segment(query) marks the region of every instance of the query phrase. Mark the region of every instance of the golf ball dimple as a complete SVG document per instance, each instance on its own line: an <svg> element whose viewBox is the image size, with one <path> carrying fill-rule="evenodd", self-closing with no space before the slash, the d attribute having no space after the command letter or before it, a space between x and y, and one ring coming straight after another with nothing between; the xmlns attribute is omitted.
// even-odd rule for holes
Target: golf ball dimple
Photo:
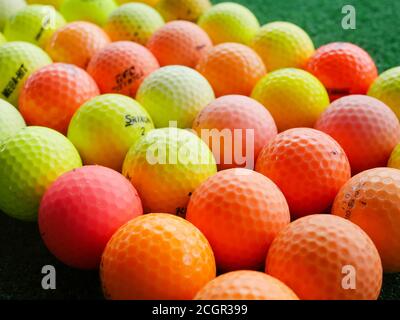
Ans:
<svg viewBox="0 0 400 320"><path fill-rule="evenodd" d="M128 3L121 6L111 14L104 28L104 29L110 37L112 41L122 41L127 40L139 43L139 44L146 45L153 33L163 26L165 22L158 12L154 8L142 3Z"/></svg>
<svg viewBox="0 0 400 320"><path fill-rule="evenodd" d="M19 110L24 117L28 125L42 126L51 128L60 132L66 135L70 119L83 103L100 94L98 87L92 78L83 70L73 65L60 63L54 63L38 70L29 77L24 86L19 99Z"/></svg>
<svg viewBox="0 0 400 320"><path fill-rule="evenodd" d="M58 29L66 24L64 19L59 12L54 9L54 7L45 5L29 5L19 11L8 20L4 29L4 33L8 41L25 41L44 48L54 32Z"/></svg>
<svg viewBox="0 0 400 320"><path fill-rule="evenodd" d="M294 292L281 281L264 273L256 271L235 271L224 274L211 281L198 292L194 300L298 300L298 298Z"/></svg>
<svg viewBox="0 0 400 320"><path fill-rule="evenodd" d="M39 213L39 227L42 238L49 250L64 263L70 266L83 269L93 269L99 266L102 253L107 243L119 227L143 213L141 202L135 189L122 175L110 169L99 166L84 166L63 175L54 182L46 192L41 202Z"/></svg>
<svg viewBox="0 0 400 320"><path fill-rule="evenodd" d="M14 135L21 129L25 127L25 122L22 116L15 107L6 101L0 98L0 145L8 138Z"/></svg>
<svg viewBox="0 0 400 320"><path fill-rule="evenodd" d="M46 190L58 177L64 173L82 165L81 160L77 151L69 140L61 134L51 129L40 127L28 127L20 130L3 144L0 149L0 209L7 214L15 218L26 221L33 221L37 219L37 213L41 199Z"/></svg>
<svg viewBox="0 0 400 320"><path fill-rule="evenodd" d="M11 17L20 10L26 6L26 4L25 0L0 0L0 31L3 31L5 25L8 19Z"/></svg>
<svg viewBox="0 0 400 320"><path fill-rule="evenodd" d="M207 240L201 232L186 220L168 214L160 213L141 216L129 222L118 230L110 240L103 254L100 272L104 295L109 299L134 299L147 300L151 299L184 300L193 299L199 290L216 276L215 262L212 250Z"/></svg>
<svg viewBox="0 0 400 320"><path fill-rule="evenodd" d="M126 95L134 98L140 85L145 78L154 71L160 68L157 60L149 50L138 44L128 41L119 41L108 45L93 56L87 68L88 72L98 84L102 93L117 93Z"/></svg>
<svg viewBox="0 0 400 320"><path fill-rule="evenodd" d="M288 205L283 194L271 180L256 172L246 169L230 169L222 171L211 177L199 186L191 196L186 215L186 219L195 225L207 237L214 252L218 269L224 271L253 269L257 270L263 266L269 247L275 237L290 221L290 215Z"/></svg>
<svg viewBox="0 0 400 320"><path fill-rule="evenodd" d="M171 128L153 130L140 139L130 148L123 165L123 173L138 191L143 203L145 213L158 212L165 212L184 216L191 195L198 186L208 178L216 173L217 169L214 157L205 143L193 133L182 129Z"/></svg>
<svg viewBox="0 0 400 320"><path fill-rule="evenodd" d="M154 33L147 44L147 46L159 61L161 66L172 65L183 65L194 69L201 59L212 47L212 43L206 32L194 23L186 21L174 21L168 23Z"/></svg>
<svg viewBox="0 0 400 320"><path fill-rule="evenodd" d="M143 82L139 88L136 98L146 109L150 114L157 128L169 127L172 121L180 128L191 128L194 120L198 113L206 106L215 99L213 90L208 82L203 76L193 69L183 66L167 66L157 70L148 76Z"/></svg>
<svg viewBox="0 0 400 320"><path fill-rule="evenodd" d="M251 97L263 104L272 115L280 132L288 129L300 127L313 127L315 123L323 112L329 105L329 98L326 90L319 80L309 73L299 69L291 68L277 70L267 75L258 82L254 88Z"/></svg>
<svg viewBox="0 0 400 320"><path fill-rule="evenodd" d="M81 106L71 120L68 130L68 137L78 150L85 164L95 164L105 166L120 172L126 154L131 146L135 142L143 135L154 128L152 120L144 108L135 100L122 95L112 94L106 94L94 98L88 101Z"/></svg>
<svg viewBox="0 0 400 320"><path fill-rule="evenodd" d="M193 22L197 22L200 17L212 7L210 0L159 0L156 6L157 10L159 11L166 21L181 20L185 20Z"/></svg>
<svg viewBox="0 0 400 320"><path fill-rule="evenodd" d="M252 43L252 48L261 56L268 71L273 71L277 69L292 67L295 68L304 68L309 59L315 51L314 45L308 34L302 29L296 25L288 22L274 22L265 25L258 31Z"/></svg>
<svg viewBox="0 0 400 320"><path fill-rule="evenodd" d="M386 166L388 160L394 147L400 142L400 124L398 119L391 109L382 102L374 98L360 95L351 95L339 99L332 103L326 111L321 116L315 126L315 128L328 134L336 140L346 152L352 169L352 173L355 174L368 169Z"/></svg>
<svg viewBox="0 0 400 320"><path fill-rule="evenodd" d="M15 106L17 105L20 92L28 77L36 70L51 63L52 62L49 56L41 49L29 43L23 42L9 42L0 46L0 68L1 72L0 83L0 98L1 98L9 102Z"/></svg>
<svg viewBox="0 0 400 320"><path fill-rule="evenodd" d="M200 61L196 69L209 81L213 88L217 97L225 95L235 94L249 96L257 82L267 73L263 61L254 50L244 45L236 43L225 43L216 46L209 50Z"/></svg>
<svg viewBox="0 0 400 320"><path fill-rule="evenodd" d="M109 44L110 40L107 34L99 27L94 24L87 22L79 22L70 23L55 32L47 45L46 50L55 62L60 62L69 63L85 69L93 56L99 51Z"/></svg>
<svg viewBox="0 0 400 320"><path fill-rule="evenodd" d="M400 272L400 258L399 254L400 250L400 170L391 168L375 168L360 173L347 182L340 191L336 198L332 209L332 213L347 219L361 227L371 238L374 242L380 254L382 261L384 272Z"/></svg>
<svg viewBox="0 0 400 320"><path fill-rule="evenodd" d="M351 174L350 166L345 152L337 142L327 134L317 130L306 128L296 128L281 133L264 147L259 156L256 165L256 170L274 181L286 197L293 217L299 217L311 214L322 213L329 208L340 189L350 178Z"/></svg>
<svg viewBox="0 0 400 320"><path fill-rule="evenodd" d="M318 78L324 85L327 89L332 102L333 101L343 96L353 94L366 94L370 86L378 75L375 63L369 54L361 48L351 43L335 42L320 47L309 60L307 64L306 69Z"/></svg>
<svg viewBox="0 0 400 320"><path fill-rule="evenodd" d="M296 220L290 224L276 237L271 246L266 261L266 273L280 280L292 289L301 300L370 300L378 298L382 283L382 265L377 249L366 233L356 225L351 222L336 216L325 214L316 214Z"/></svg>
<svg viewBox="0 0 400 320"><path fill-rule="evenodd" d="M249 45L254 38L260 27L260 25L254 14L247 8L239 4L231 2L224 3L221 3L214 6L203 14L198 21L199 25L206 31L215 45L227 42L235 42Z"/></svg>
<svg viewBox="0 0 400 320"><path fill-rule="evenodd" d="M380 100L390 107L395 113L400 120L400 67L396 67L388 70L382 73L373 83L368 91L368 95L376 98Z"/></svg>

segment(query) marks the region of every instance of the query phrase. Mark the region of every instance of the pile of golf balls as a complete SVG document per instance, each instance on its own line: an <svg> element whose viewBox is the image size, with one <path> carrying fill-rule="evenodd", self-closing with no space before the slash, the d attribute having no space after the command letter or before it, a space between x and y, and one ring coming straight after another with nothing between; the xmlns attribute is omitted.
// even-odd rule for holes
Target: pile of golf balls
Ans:
<svg viewBox="0 0 400 320"><path fill-rule="evenodd" d="M307 31L289 21L270 21L263 27L249 8L230 2L213 5L207 0L151 0L138 2L106 0L17 1L0 0L0 212L12 219L38 223L43 243L55 257L72 268L99 270L104 296L108 299L248 299L271 300L324 299L378 299L381 289L383 272L400 272L400 67L395 66L379 76L374 60L365 50L352 43L333 42L316 49Z"/></svg>

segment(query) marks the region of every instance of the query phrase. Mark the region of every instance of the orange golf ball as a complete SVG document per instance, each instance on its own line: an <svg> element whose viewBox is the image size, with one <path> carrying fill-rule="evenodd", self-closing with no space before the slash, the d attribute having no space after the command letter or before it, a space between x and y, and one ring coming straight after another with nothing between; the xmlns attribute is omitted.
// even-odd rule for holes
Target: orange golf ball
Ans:
<svg viewBox="0 0 400 320"><path fill-rule="evenodd" d="M223 43L212 48L208 52L200 61L196 69L209 81L213 88L217 97L225 95L234 94L249 96L257 83L266 73L266 69L262 60L254 50L242 44L236 43Z"/></svg>
<svg viewBox="0 0 400 320"><path fill-rule="evenodd" d="M88 72L94 79L97 83L102 93L117 93L126 95L134 98L138 88L146 76L159 68L159 63L150 51L141 45L133 42L126 41L122 41L109 44L93 56L87 68Z"/></svg>
<svg viewBox="0 0 400 320"><path fill-rule="evenodd" d="M182 65L193 68L198 64L200 60L208 51L212 47L212 43L206 32L194 23L186 21L171 21L154 33L147 44L148 49L155 55L161 66L172 65Z"/></svg>
<svg viewBox="0 0 400 320"><path fill-rule="evenodd" d="M261 272L253 271L234 271L222 275L214 279L198 292L195 298L197 300L298 300L298 298L294 292L281 281Z"/></svg>
<svg viewBox="0 0 400 320"><path fill-rule="evenodd" d="M247 169L231 169L222 171L211 177L198 187L191 196L187 210L186 218L202 231L209 241L214 252L218 268L224 271L247 269L257 269L262 267L270 245L275 236L290 222L290 215L288 206L284 196L277 186L269 179L258 173Z"/></svg>
<svg viewBox="0 0 400 320"><path fill-rule="evenodd" d="M351 173L350 166L345 152L335 140L323 132L306 128L289 129L280 134L266 145L261 152L256 163L256 170L274 181L282 191L288 202L292 215L296 217L325 212L333 202L336 195L342 186L350 179Z"/></svg>
<svg viewBox="0 0 400 320"><path fill-rule="evenodd" d="M276 237L271 246L266 261L266 272L289 286L297 295L300 299L315 300L372 300L378 298L382 282L382 265L378 252L372 241L364 231L352 222L336 216L325 214L318 214L301 218L288 226Z"/></svg>
<svg viewBox="0 0 400 320"><path fill-rule="evenodd" d="M46 48L47 52L55 62L63 62L73 64L85 69L93 55L108 44L111 42L108 36L101 28L94 24L87 22L78 21L70 23L55 32L49 42Z"/></svg>
<svg viewBox="0 0 400 320"><path fill-rule="evenodd" d="M215 278L216 272L214 256L208 241L199 230L186 220L172 215L162 214L150 214L136 218L119 229L110 240L103 254L100 273L104 293L107 299L125 300L129 299L142 300L154 299L159 300L184 300L193 299L197 292L206 284Z"/></svg>
<svg viewBox="0 0 400 320"><path fill-rule="evenodd" d="M99 90L95 82L85 71L80 68L70 64L58 63L54 63L38 70L30 76L24 86L19 99L19 110L23 116L28 125L49 127L62 133L66 134L71 119L75 112L83 103L100 94Z"/></svg>

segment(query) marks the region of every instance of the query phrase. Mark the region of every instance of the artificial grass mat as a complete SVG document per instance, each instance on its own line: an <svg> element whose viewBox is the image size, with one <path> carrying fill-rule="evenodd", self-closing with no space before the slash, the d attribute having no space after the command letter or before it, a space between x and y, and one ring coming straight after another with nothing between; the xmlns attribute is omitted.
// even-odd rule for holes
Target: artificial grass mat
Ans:
<svg viewBox="0 0 400 320"><path fill-rule="evenodd" d="M376 1L372 0L287 0L283 1L271 0L236 0L235 2L244 4L256 14L262 24L279 20L289 21L297 24L306 30L314 41L316 47L334 41L349 41L359 45L368 51L377 63L380 72L400 64L400 42L397 38L400 30L400 21L397 16L400 11L400 2L391 0ZM98 273L97 271L82 271L69 268L59 262L47 251L42 242L36 224L23 223L12 219L0 213L0 299L97 299L102 297ZM381 299L400 299L400 274L385 275ZM341 10L343 6L349 4L353 5L357 12L357 30L343 30L341 26L342 15ZM41 270L44 265L53 265L57 272L57 289L45 291L41 286L42 275ZM219 0L214 2L224 2Z"/></svg>

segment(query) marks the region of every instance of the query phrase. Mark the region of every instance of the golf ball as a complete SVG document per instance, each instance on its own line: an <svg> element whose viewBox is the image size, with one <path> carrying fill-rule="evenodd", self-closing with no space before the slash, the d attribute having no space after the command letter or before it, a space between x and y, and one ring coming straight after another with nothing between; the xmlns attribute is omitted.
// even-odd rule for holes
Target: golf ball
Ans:
<svg viewBox="0 0 400 320"><path fill-rule="evenodd" d="M300 127L313 127L315 123L323 112L329 105L329 98L326 90L319 80L309 73L300 69L290 68L275 71L267 75L258 82L253 91L251 96L265 106L272 115L276 122L279 132L289 129Z"/></svg>
<svg viewBox="0 0 400 320"><path fill-rule="evenodd" d="M351 173L350 166L345 153L339 144L327 134L313 129L305 128L296 128L281 133L264 147L260 154L256 164L256 170L274 181L282 191L288 202L292 215L296 217L325 212L333 202L336 195L342 186L350 179Z"/></svg>
<svg viewBox="0 0 400 320"><path fill-rule="evenodd" d="M46 50L55 62L63 62L72 64L85 69L93 56L99 51L109 44L110 40L107 34L99 27L94 24L87 22L77 22L70 23L55 32L47 45Z"/></svg>
<svg viewBox="0 0 400 320"><path fill-rule="evenodd" d="M154 33L147 44L147 46L159 61L161 66L172 65L183 65L194 69L201 59L212 47L212 43L207 34L197 25L191 22L185 21L174 21L168 23Z"/></svg>
<svg viewBox="0 0 400 320"><path fill-rule="evenodd" d="M194 120L198 113L206 106L215 99L214 93L208 81L200 74L194 70L183 66L167 66L157 70L151 74L144 80L137 93L137 101L142 104L150 114L157 128L170 127L171 121L176 123L179 128L191 128Z"/></svg>
<svg viewBox="0 0 400 320"><path fill-rule="evenodd" d="M133 42L127 41L122 41L109 44L92 57L87 69L89 73L98 84L102 93L117 93L126 95L134 98L141 83L148 75L159 68L159 64L157 60L149 50L142 46Z"/></svg>
<svg viewBox="0 0 400 320"><path fill-rule="evenodd" d="M277 186L269 179L259 173L246 169L231 169L222 171L211 177L199 186L191 196L185 218L201 230L209 241L215 255L218 269L223 271L252 269L257 270L263 266L270 244L275 237L290 221L290 212L284 196Z"/></svg>
<svg viewBox="0 0 400 320"><path fill-rule="evenodd" d="M216 46L209 50L200 61L197 70L209 81L213 88L217 97L225 95L236 94L249 96L257 82L266 74L266 70L264 64L258 54L250 48L244 45L236 43L225 43Z"/></svg>
<svg viewBox="0 0 400 320"><path fill-rule="evenodd" d="M31 43L44 48L54 32L61 27L65 25L65 21L61 14L54 9L54 7L45 5L28 5L19 11L8 20L5 26L4 34L9 41L23 41Z"/></svg>
<svg viewBox="0 0 400 320"><path fill-rule="evenodd" d="M60 11L67 21L86 21L91 22L100 26L103 26L106 22L111 13L118 8L118 7L114 0L64 0L60 7Z"/></svg>
<svg viewBox="0 0 400 320"><path fill-rule="evenodd" d="M93 269L99 266L103 251L107 243L115 232L124 224L143 213L141 202L137 193L133 186L119 173L107 168L99 166L86 166L66 173L56 180L49 188L43 197L40 207L38 220L40 232L47 247L59 260L72 267L84 269Z"/></svg>
<svg viewBox="0 0 400 320"><path fill-rule="evenodd" d="M71 119L75 112L83 103L100 94L97 86L93 79L83 70L73 65L60 63L54 63L40 69L31 75L26 82L19 98L19 110L24 117L28 125L42 126L51 128L60 132L66 134Z"/></svg>
<svg viewBox="0 0 400 320"><path fill-rule="evenodd" d="M400 196L400 170L391 168L375 168L361 173L355 176L343 186L336 198L332 209L332 213L350 220L362 228L371 238L374 242L380 254L382 261L384 272L400 272Z"/></svg>
<svg viewBox="0 0 400 320"><path fill-rule="evenodd" d="M14 106L2 99L0 99L0 145L8 138L16 134L18 131L26 126L23 118L16 108Z"/></svg>
<svg viewBox="0 0 400 320"><path fill-rule="evenodd" d="M211 281L197 293L195 300L298 300L298 298L294 292L281 281L264 273L255 271L233 271L220 276Z"/></svg>
<svg viewBox="0 0 400 320"><path fill-rule="evenodd" d="M120 41L127 40L139 43L139 44L146 45L148 41L155 31L162 27L165 22L158 12L154 8L142 3L128 3L121 6L111 14L104 28L104 29L113 41Z"/></svg>
<svg viewBox="0 0 400 320"><path fill-rule="evenodd" d="M394 148L393 152L392 152L388 162L388 167L400 169L400 144L399 144Z"/></svg>
<svg viewBox="0 0 400 320"><path fill-rule="evenodd" d="M5 25L8 19L20 10L26 6L26 4L25 0L0 0L0 31L3 31Z"/></svg>
<svg viewBox="0 0 400 320"><path fill-rule="evenodd" d="M193 299L197 292L210 281L215 278L216 270L213 253L207 240L198 229L184 219L167 214L162 213L145 215L134 219L119 229L110 240L103 254L100 273L105 297L111 299L135 299L146 300L151 299L186 300Z"/></svg>
<svg viewBox="0 0 400 320"><path fill-rule="evenodd" d="M302 218L290 224L276 237L271 246L266 261L266 272L286 284L303 300L370 300L378 298L382 282L382 269L381 260L374 244L364 231L352 222L336 216L325 214L318 214Z"/></svg>
<svg viewBox="0 0 400 320"><path fill-rule="evenodd" d="M296 68L304 68L309 59L315 51L314 45L308 34L302 29L296 25L288 22L273 22L262 27L257 33L252 43L252 48L261 56L268 71L272 71L278 69L291 67Z"/></svg>
<svg viewBox="0 0 400 320"><path fill-rule="evenodd" d="M199 25L206 31L215 45L226 42L235 42L245 44L247 45L251 43L260 28L260 24L254 14L247 8L239 4L231 2L224 2L226 3L221 3L214 6L203 14L198 21Z"/></svg>
<svg viewBox="0 0 400 320"><path fill-rule="evenodd" d="M29 221L33 221L37 219L37 213L41 199L46 190L58 177L64 173L82 165L81 160L77 151L69 140L61 134L51 129L40 127L28 127L20 130L14 135L3 143L0 149L0 209L4 212L12 217L22 220Z"/></svg>
<svg viewBox="0 0 400 320"><path fill-rule="evenodd" d="M185 20L193 22L197 22L200 16L210 9L212 5L210 0L159 0L156 7L166 21L179 20Z"/></svg>
<svg viewBox="0 0 400 320"><path fill-rule="evenodd" d="M368 95L376 98L380 100L390 107L395 113L400 120L400 67L396 67L388 70L381 74L373 83L368 91Z"/></svg>
<svg viewBox="0 0 400 320"><path fill-rule="evenodd" d="M370 86L378 75L376 65L368 53L361 48L351 43L335 42L320 47L309 60L307 64L306 69L317 77L324 85L327 89L332 101L344 96L352 94L366 94Z"/></svg>
<svg viewBox="0 0 400 320"><path fill-rule="evenodd" d="M152 120L144 108L136 101L126 96L114 94L107 94L93 98L82 105L75 114L70 123L68 131L68 137L78 150L85 164L96 164L104 166L120 171L126 154L133 143L146 133L154 128Z"/></svg>
<svg viewBox="0 0 400 320"><path fill-rule="evenodd" d="M339 99L332 103L330 107L322 114L315 126L315 128L328 134L336 140L341 145L349 159L353 174L372 168L386 166L387 163L393 149L400 141L400 123L393 111L382 102L374 98L361 95L351 95Z"/></svg>
<svg viewBox="0 0 400 320"><path fill-rule="evenodd" d="M210 148L213 152L218 165L219 170L237 167L245 167L249 169L253 169L257 158L262 148L272 139L277 135L277 129L274 120L268 111L258 102L246 96L234 95L220 97L212 102L199 113L193 124L193 128L196 132Z"/></svg>
<svg viewBox="0 0 400 320"><path fill-rule="evenodd" d="M132 183L138 191L143 203L145 213L158 212L165 212L184 216L191 195L198 186L217 171L215 160L211 152L205 143L193 133L182 129L173 128L155 129L137 141L130 149L126 157L123 167L123 173Z"/></svg>
<svg viewBox="0 0 400 320"><path fill-rule="evenodd" d="M9 102L15 106L17 105L20 92L28 77L36 70L51 63L52 62L49 56L41 49L29 43L23 42L9 42L0 46L0 68L1 72L0 83L0 98L1 98Z"/></svg>

